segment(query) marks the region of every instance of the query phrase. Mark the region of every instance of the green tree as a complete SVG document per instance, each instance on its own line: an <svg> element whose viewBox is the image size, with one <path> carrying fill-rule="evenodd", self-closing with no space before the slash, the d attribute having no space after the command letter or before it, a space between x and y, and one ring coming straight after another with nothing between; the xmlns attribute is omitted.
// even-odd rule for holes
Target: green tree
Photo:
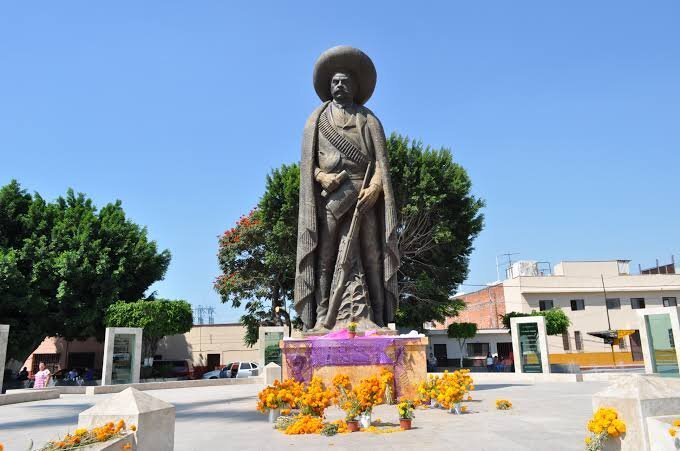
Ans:
<svg viewBox="0 0 680 451"><path fill-rule="evenodd" d="M477 323L461 322L463 323L451 323L448 327L447 334L449 338L456 339L459 345L461 351L460 368L463 368L463 361L466 355L465 344L468 339L474 338L477 332Z"/></svg>
<svg viewBox="0 0 680 451"><path fill-rule="evenodd" d="M138 302L127 302L119 301L109 306L106 312L105 321L107 327L132 327L143 328L143 357L154 357L159 341L166 336L186 333L191 329L193 322L191 305L186 301L178 300L156 299L154 300L142 300Z"/></svg>
<svg viewBox="0 0 680 451"><path fill-rule="evenodd" d="M501 316L502 322L506 329L510 329L510 319L516 317L545 316L546 332L549 335L561 335L567 332L571 323L567 315L560 309L550 309L542 312L532 311L531 313L511 312Z"/></svg>
<svg viewBox="0 0 680 451"><path fill-rule="evenodd" d="M0 189L0 319L11 326L8 347L7 358L22 362L46 336L59 336L68 339L84 339L91 336L102 338L104 330L104 313L109 305L120 299L141 299L151 284L163 278L170 261L170 251L158 251L156 243L148 239L146 229L127 219L119 200L97 210L90 199L69 189L65 197L60 197L54 202L46 202L39 194L29 195L15 180Z"/></svg>
<svg viewBox="0 0 680 451"><path fill-rule="evenodd" d="M448 149L433 150L394 133L387 142L391 174L399 216L398 234L402 263L399 274L400 304L396 317L399 326L422 330L423 322L440 321L455 315L465 306L463 302L451 298L458 285L466 279L473 240L483 228L483 201L471 195L471 182L464 168L454 162ZM284 165L267 176L265 192L256 209L239 219L235 226L220 237L218 258L222 274L215 280L215 287L224 302L230 302L235 309L244 305L246 312L240 320L247 327L246 344L256 343L258 323L271 316L271 309L278 305L286 305L293 298L299 193L299 165Z"/></svg>
<svg viewBox="0 0 680 451"><path fill-rule="evenodd" d="M429 321L443 322L445 318L456 316L464 306L463 302L450 298L460 284L467 278L469 257L473 249L472 243L483 227L483 216L480 212L485 203L471 194L471 181L464 168L453 161L451 151L445 148L436 150L393 133L388 140L390 170L399 214L399 244L401 263L399 278L400 302L397 314L398 326L421 330L423 323Z"/></svg>
<svg viewBox="0 0 680 451"><path fill-rule="evenodd" d="M224 302L230 302L233 308L244 307L245 312L240 321L246 328L245 344L251 346L258 341L258 329L261 322L272 318L272 310L278 306L286 307L293 298L299 190L299 166L295 164L280 167L267 176L265 192L258 204L257 208L239 219L234 227L223 234L219 240L218 260L222 273L215 281L214 286Z"/></svg>

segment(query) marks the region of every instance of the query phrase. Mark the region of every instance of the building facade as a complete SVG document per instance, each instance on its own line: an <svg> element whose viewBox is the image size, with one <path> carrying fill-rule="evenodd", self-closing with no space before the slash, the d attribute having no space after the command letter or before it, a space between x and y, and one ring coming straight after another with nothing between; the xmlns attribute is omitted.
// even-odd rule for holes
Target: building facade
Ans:
<svg viewBox="0 0 680 451"><path fill-rule="evenodd" d="M582 367L643 366L640 344L638 309L676 305L680 295L680 275L670 271L635 274L631 274L629 260L611 260L607 261L565 261L555 265L554 269L539 269L537 262L519 262L509 268L506 279L500 284L458 297L471 307L471 312L451 320L476 322L480 333L466 345L466 351L473 351L476 358L486 351L503 358L510 338L507 329L488 327L496 324L493 318L481 318L485 313L496 314L479 305L491 305L502 298L503 307L498 306L499 315L510 312L528 313L552 309L561 309L567 315L571 322L567 333L559 336L548 336L548 342L551 364L574 364ZM454 359L460 357L460 348L454 340L447 339L444 325L437 325L430 332L432 352L439 343L439 355L443 353L441 345L447 345L447 358ZM604 340L589 334L605 331L610 329L633 331L612 349Z"/></svg>

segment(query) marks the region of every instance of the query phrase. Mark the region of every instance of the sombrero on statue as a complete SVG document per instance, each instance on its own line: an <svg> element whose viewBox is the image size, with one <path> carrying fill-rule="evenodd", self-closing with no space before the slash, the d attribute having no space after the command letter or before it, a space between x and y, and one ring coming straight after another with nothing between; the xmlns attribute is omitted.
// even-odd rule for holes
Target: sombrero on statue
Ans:
<svg viewBox="0 0 680 451"><path fill-rule="evenodd" d="M349 72L358 86L354 101L360 105L365 104L371 96L376 85L377 75L375 67L371 59L365 53L358 49L350 46L337 46L324 51L315 63L313 77L314 86L317 94L322 101L332 100L330 85L333 75L339 72Z"/></svg>

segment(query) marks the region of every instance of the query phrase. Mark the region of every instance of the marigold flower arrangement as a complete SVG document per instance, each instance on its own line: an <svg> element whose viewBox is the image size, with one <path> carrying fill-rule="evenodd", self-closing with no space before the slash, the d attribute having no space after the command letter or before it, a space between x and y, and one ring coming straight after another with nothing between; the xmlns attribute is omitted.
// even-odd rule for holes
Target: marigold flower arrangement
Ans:
<svg viewBox="0 0 680 451"><path fill-rule="evenodd" d="M352 333L356 333L358 327L358 323L354 322L350 322L347 327L348 332Z"/></svg>
<svg viewBox="0 0 680 451"><path fill-rule="evenodd" d="M436 399L443 408L450 409L459 406L468 392L474 389L473 381L469 374L469 370L464 369L449 373L447 371L437 380L438 394Z"/></svg>
<svg viewBox="0 0 680 451"><path fill-rule="evenodd" d="M669 428L668 432L671 437L676 437L678 430L677 432L676 428L680 427L680 419L677 419L673 421L673 427ZM1 448L0 451L2 451Z"/></svg>
<svg viewBox="0 0 680 451"><path fill-rule="evenodd" d="M285 405L292 409L298 406L304 390L303 384L292 379L288 379L282 382L275 380L273 386L268 386L258 394L257 410L264 413L271 409L278 409Z"/></svg>
<svg viewBox="0 0 680 451"><path fill-rule="evenodd" d="M496 405L496 409L501 410L510 410L512 407L512 403L508 400L502 399L498 399L500 400L496 400L495 405Z"/></svg>
<svg viewBox="0 0 680 451"><path fill-rule="evenodd" d="M428 402L432 399L436 400L439 394L439 389L438 385L439 377L432 375L428 375L428 378L420 383L417 388L417 391L421 398L422 402Z"/></svg>
<svg viewBox="0 0 680 451"><path fill-rule="evenodd" d="M385 399L385 404L394 404L394 392L395 394L394 385L394 377L393 373L385 368L384 367L380 374L380 378L383 385L384 385Z"/></svg>
<svg viewBox="0 0 680 451"><path fill-rule="evenodd" d="M308 415L314 415L319 417L323 417L326 408L335 402L337 395L334 390L325 386L321 378L315 375L305 389L300 399L299 404L302 413Z"/></svg>
<svg viewBox="0 0 680 451"><path fill-rule="evenodd" d="M128 431L124 420L120 419L117 423L109 422L102 426L90 429L80 428L76 429L72 434L68 434L59 440L50 441L37 451L74 450L76 450L93 444L107 441L124 436ZM136 430L131 427L130 430Z"/></svg>
<svg viewBox="0 0 680 451"><path fill-rule="evenodd" d="M618 418L618 413L614 408L602 407L597 410L593 416L588 422L587 427L592 434L585 439L586 447L587 451L600 451L605 441L610 437L618 437L626 432L626 426L624 422Z"/></svg>
<svg viewBox="0 0 680 451"><path fill-rule="evenodd" d="M385 396L385 386L380 376L373 376L368 378L362 379L359 385L356 389L356 394L361 407L361 411L366 413L371 412L373 407L383 403Z"/></svg>

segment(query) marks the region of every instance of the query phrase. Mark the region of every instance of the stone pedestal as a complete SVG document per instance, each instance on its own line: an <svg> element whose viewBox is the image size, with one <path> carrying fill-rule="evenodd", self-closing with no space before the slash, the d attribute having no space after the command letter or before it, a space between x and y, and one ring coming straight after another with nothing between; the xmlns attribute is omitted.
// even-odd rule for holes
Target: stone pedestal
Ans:
<svg viewBox="0 0 680 451"><path fill-rule="evenodd" d="M280 366L270 361L264 368L264 381L265 385L272 385L276 379L282 381L282 370Z"/></svg>
<svg viewBox="0 0 680 451"><path fill-rule="evenodd" d="M379 374L385 368L394 374L396 399L403 396L416 397L416 385L426 379L426 350L428 338L420 336L381 336L379 337L362 337L343 339L306 338L285 340L280 343L283 353L283 379L293 378L299 381L309 381L314 376L320 376L326 385L330 385L334 376L340 373L349 376L351 383L356 386L362 379Z"/></svg>
<svg viewBox="0 0 680 451"><path fill-rule="evenodd" d="M680 417L680 379L675 379L633 374L633 375L622 376L611 386L593 396L593 412L602 407L611 407L616 409L621 419L626 423L627 432L621 439L621 450L634 451L652 451L648 438L647 418L656 416L673 415Z"/></svg>
<svg viewBox="0 0 680 451"><path fill-rule="evenodd" d="M173 405L133 388L129 388L98 403L89 409L79 413L78 427L88 429L123 419L128 426L133 425L137 426L136 437L137 449L147 451L172 451L174 447L175 409Z"/></svg>
<svg viewBox="0 0 680 451"><path fill-rule="evenodd" d="M518 317L510 319L513 352L515 372L520 373L541 373L548 374L551 372L549 360L548 346L545 319L543 316L531 316L529 317Z"/></svg>
<svg viewBox="0 0 680 451"><path fill-rule="evenodd" d="M672 437L668 432L673 426L673 422L680 418L680 413L679 415L651 417L647 418L648 440L650 444L650 451L677 451L680 447L680 434L676 435L676 437Z"/></svg>
<svg viewBox="0 0 680 451"><path fill-rule="evenodd" d="M288 336L288 327L280 326L260 326L258 334L259 358L259 364L260 368L264 368L268 363L273 362L278 365L282 364L281 360L282 360L279 346L279 342Z"/></svg>
<svg viewBox="0 0 680 451"><path fill-rule="evenodd" d="M130 383L138 383L140 375L142 340L143 328L106 328L102 376L102 381L101 385L106 385Z"/></svg>
<svg viewBox="0 0 680 451"><path fill-rule="evenodd" d="M1 390L4 376L5 363L6 359L6 350L8 343L8 338L10 325L6 325L0 324L0 394Z"/></svg>

